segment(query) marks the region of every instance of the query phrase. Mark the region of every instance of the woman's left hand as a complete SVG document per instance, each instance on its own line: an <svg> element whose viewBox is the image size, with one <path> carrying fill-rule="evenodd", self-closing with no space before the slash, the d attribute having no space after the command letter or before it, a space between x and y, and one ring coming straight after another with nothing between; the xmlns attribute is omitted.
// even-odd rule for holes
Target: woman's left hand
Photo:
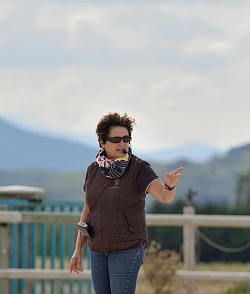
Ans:
<svg viewBox="0 0 250 294"><path fill-rule="evenodd" d="M182 176L181 172L185 169L182 167L180 167L175 170L169 173L166 173L165 176L165 183L171 188L175 186L178 186L180 183L180 177Z"/></svg>

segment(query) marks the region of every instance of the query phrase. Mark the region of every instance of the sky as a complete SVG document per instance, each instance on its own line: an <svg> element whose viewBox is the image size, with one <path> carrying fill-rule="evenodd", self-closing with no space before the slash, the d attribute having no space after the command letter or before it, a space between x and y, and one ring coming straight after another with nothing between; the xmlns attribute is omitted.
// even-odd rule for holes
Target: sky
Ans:
<svg viewBox="0 0 250 294"><path fill-rule="evenodd" d="M62 136L96 145L95 127L101 117L110 112L126 113L137 120L133 135L132 146L141 151L159 150L166 148L174 148L190 142L199 142L225 149L250 143L250 1L191 0L141 1L137 0L118 1L78 1L70 0L30 1L0 0L0 116L15 122L31 130Z"/></svg>

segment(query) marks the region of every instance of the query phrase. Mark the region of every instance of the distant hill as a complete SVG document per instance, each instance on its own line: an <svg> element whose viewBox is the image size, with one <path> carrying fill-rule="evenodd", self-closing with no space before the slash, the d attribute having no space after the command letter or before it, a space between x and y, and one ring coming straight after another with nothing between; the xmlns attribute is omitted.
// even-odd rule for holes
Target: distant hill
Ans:
<svg viewBox="0 0 250 294"><path fill-rule="evenodd" d="M224 154L215 156L206 162L198 163L187 161L177 161L171 164L160 165L158 164L152 164L159 174L160 175L164 174L164 172L169 171L179 166L184 166L185 168L183 174L182 182L178 190L178 195L184 198L190 188L191 189L198 192L194 199L200 203L214 202L215 203L222 203L230 206L235 204L237 196L237 185L240 175L249 171L250 171L250 144L247 144L236 148L233 148Z"/></svg>
<svg viewBox="0 0 250 294"><path fill-rule="evenodd" d="M162 150L158 150L157 152L152 152L142 153L142 157L154 162L162 162L164 158L166 162L173 162L179 160L186 160L196 162L202 162L211 159L213 156L222 154L223 153L220 149L215 147L215 146L210 145L199 142L190 142L188 143L175 148Z"/></svg>
<svg viewBox="0 0 250 294"><path fill-rule="evenodd" d="M79 142L79 143L61 138L57 138L40 134L25 130L6 120L0 118L0 136L1 140L0 149L0 168L15 169L33 168L46 169L57 171L67 171L85 168L95 157L98 147L96 143L96 148ZM210 159L214 154L220 154L220 151L214 147L195 142L193 142L176 148L164 150L156 152L149 152L145 153L134 150L136 154L145 159L154 162L162 162L160 163L172 162L181 159L199 162Z"/></svg>
<svg viewBox="0 0 250 294"><path fill-rule="evenodd" d="M87 165L95 159L96 150L82 144L75 143L65 140L53 138L32 133L18 128L4 120L0 120L0 185L27 185L40 187L45 189L48 198L52 199L79 200L84 196L81 190ZM250 143L246 145L234 148L223 154L217 154L207 161L197 162L179 159L170 163L155 161L144 156L141 156L149 161L159 176L164 180L164 174L180 166L184 166L183 178L180 186L177 190L177 198L185 198L186 193L190 188L198 192L194 199L200 203L217 202L233 205L237 197L237 182L240 175L250 170Z"/></svg>
<svg viewBox="0 0 250 294"><path fill-rule="evenodd" d="M0 136L1 140L0 149L0 169L20 169L33 168L48 169L58 171L65 171L81 169L85 168L95 157L97 149L91 147L61 139L51 137L37 134L21 129L0 118Z"/></svg>
<svg viewBox="0 0 250 294"><path fill-rule="evenodd" d="M177 161L171 164L150 163L158 175L164 180L164 174L180 166L184 166L183 176L181 184L177 189L177 194L176 199L184 199L189 189L196 191L198 192L193 201L200 204L210 202L233 206L237 198L237 182L240 175L250 170L250 144L248 145L233 149L226 154L220 157L215 157L208 162L199 164L187 161ZM39 187L43 188L46 192L47 199L60 200L83 200L82 185L84 180L86 168L76 171L56 171L35 169L8 170L0 169L0 185L26 185ZM147 196L147 208L153 201L153 197Z"/></svg>

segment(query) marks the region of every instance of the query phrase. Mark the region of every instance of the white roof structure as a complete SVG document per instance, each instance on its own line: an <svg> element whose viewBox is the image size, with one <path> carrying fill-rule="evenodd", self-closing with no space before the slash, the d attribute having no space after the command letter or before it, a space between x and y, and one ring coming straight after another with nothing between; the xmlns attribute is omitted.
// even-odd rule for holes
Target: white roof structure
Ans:
<svg viewBox="0 0 250 294"><path fill-rule="evenodd" d="M40 201L44 199L45 193L44 189L37 187L28 186L16 185L12 185L10 186L0 186L0 198L17 199L23 199L36 201Z"/></svg>

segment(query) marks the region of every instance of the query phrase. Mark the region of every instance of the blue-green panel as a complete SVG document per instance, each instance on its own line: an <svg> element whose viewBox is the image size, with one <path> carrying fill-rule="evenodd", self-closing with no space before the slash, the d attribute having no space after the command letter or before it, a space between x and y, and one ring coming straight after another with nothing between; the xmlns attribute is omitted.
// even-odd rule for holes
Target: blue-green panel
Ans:
<svg viewBox="0 0 250 294"><path fill-rule="evenodd" d="M69 260L74 250L76 234L76 224L47 224L49 223L37 224L36 223L30 224L22 223L24 224L13 224L12 237L12 255L11 266L14 268L37 268L38 266L42 268L56 268L56 261L59 262L59 268L68 268ZM53 201L33 202L21 199L0 199L0 204L8 210L21 211L46 211L77 212L81 212L83 207L83 201ZM21 291L23 292L27 291L27 280L12 280L11 283L12 294L17 294ZM81 281L74 282L72 279L69 283L69 293L72 294L76 291L82 294L85 282ZM55 281L46 282L45 280L41 280L41 294L46 294L46 288L50 282L50 294L55 294L56 290ZM37 289L36 284L40 282L34 281L30 294L35 294ZM66 282L62 281L59 286L60 293L64 293L64 287ZM87 284L88 293L92 293L92 283ZM38 265L37 258L39 256L39 263Z"/></svg>

